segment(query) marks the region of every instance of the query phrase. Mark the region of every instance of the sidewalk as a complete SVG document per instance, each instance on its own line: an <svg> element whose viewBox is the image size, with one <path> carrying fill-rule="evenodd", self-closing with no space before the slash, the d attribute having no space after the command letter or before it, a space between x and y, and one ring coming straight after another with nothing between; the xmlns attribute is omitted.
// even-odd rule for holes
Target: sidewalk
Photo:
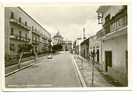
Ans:
<svg viewBox="0 0 137 100"><path fill-rule="evenodd" d="M92 85L92 67L93 65L88 61L82 57L77 55L74 55L74 58L77 64L78 68L81 73L83 77L87 87L109 87L114 87L114 85L107 81L101 73L95 68L94 69L94 79L93 84L94 82L93 86Z"/></svg>
<svg viewBox="0 0 137 100"><path fill-rule="evenodd" d="M33 60L35 59L31 59L27 61L25 61L20 64L20 68L18 68L18 64L16 64L9 66L5 67L5 72L6 76L10 76L9 75L21 70L31 66L35 63L38 63L45 55L46 57L46 54L45 54L38 56L38 57L36 62Z"/></svg>

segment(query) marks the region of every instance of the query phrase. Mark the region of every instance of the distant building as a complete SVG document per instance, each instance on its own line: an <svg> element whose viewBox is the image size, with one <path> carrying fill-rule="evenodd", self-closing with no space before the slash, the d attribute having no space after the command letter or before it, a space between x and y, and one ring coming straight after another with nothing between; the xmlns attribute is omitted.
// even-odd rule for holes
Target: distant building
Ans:
<svg viewBox="0 0 137 100"><path fill-rule="evenodd" d="M81 49L80 45L82 41L82 38L78 38L74 41L73 46L73 50L75 54L81 55L80 51L81 53Z"/></svg>
<svg viewBox="0 0 137 100"><path fill-rule="evenodd" d="M72 41L64 41L63 46L63 50L66 51L71 51L72 49Z"/></svg>
<svg viewBox="0 0 137 100"><path fill-rule="evenodd" d="M53 36L52 41L53 46L54 45L61 44L62 46L63 42L63 38L59 32L58 32Z"/></svg>
<svg viewBox="0 0 137 100"><path fill-rule="evenodd" d="M11 58L17 55L18 55L19 50L21 47L25 47L29 44L32 44L33 46L33 47L37 53L45 52L46 49L47 51L48 41L51 38L51 34L45 29L29 15L22 9L19 7L5 7L5 57L7 58Z"/></svg>
<svg viewBox="0 0 137 100"><path fill-rule="evenodd" d="M73 53L76 54L77 54L76 51L76 41L77 40L73 41Z"/></svg>
<svg viewBox="0 0 137 100"><path fill-rule="evenodd" d="M120 5L118 6L100 6L97 11L98 15L99 23L102 24L102 25L104 32L103 36L101 36L100 40L102 44L102 57L103 71L105 72L117 81L119 81L122 85L127 86L128 76L128 52L127 35L127 24L128 26L127 19L127 6L125 5Z"/></svg>

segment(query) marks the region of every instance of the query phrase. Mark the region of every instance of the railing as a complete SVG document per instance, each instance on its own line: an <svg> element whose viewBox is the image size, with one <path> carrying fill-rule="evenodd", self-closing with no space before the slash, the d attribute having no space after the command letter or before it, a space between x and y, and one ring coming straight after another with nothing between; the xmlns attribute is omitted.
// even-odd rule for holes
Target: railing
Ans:
<svg viewBox="0 0 137 100"><path fill-rule="evenodd" d="M10 38L13 39L22 41L27 42L31 41L30 40L30 38L22 37L24 36L14 35L10 35Z"/></svg>
<svg viewBox="0 0 137 100"><path fill-rule="evenodd" d="M113 20L111 20L111 24L109 24L109 27L104 25L105 27L104 26L105 32L105 34L108 34L112 32L117 31L120 29L121 29L126 26L127 26L127 22L126 19L127 21L126 17L122 17L124 18L121 18L113 22ZM109 31L108 32L108 30L109 30Z"/></svg>
<svg viewBox="0 0 137 100"><path fill-rule="evenodd" d="M40 33L37 29L32 29L32 32L38 36L40 36L39 32Z"/></svg>
<svg viewBox="0 0 137 100"><path fill-rule="evenodd" d="M127 17L127 8L124 8L120 11L108 21L106 20L105 24L103 25L105 30L106 35L107 34L118 30L123 28L123 27L127 26L128 23L127 20L128 22Z"/></svg>
<svg viewBox="0 0 137 100"><path fill-rule="evenodd" d="M20 22L16 19L15 18L11 18L10 21L10 22L18 25L27 30L30 30L32 28L26 25L22 22Z"/></svg>
<svg viewBox="0 0 137 100"><path fill-rule="evenodd" d="M33 44L37 45L41 42L37 40L32 40L32 44Z"/></svg>

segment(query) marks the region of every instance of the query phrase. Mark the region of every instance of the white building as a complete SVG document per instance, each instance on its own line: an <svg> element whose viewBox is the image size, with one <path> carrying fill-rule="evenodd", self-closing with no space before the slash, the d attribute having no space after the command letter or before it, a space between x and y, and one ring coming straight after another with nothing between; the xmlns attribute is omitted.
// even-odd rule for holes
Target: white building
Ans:
<svg viewBox="0 0 137 100"><path fill-rule="evenodd" d="M51 40L51 34L45 29L36 21L22 9L19 7L5 7L5 57L8 61L9 58L17 57L16 56L20 54L18 54L20 47L25 47L29 44L32 44L38 54L39 53L44 52L43 49L49 45L47 43L50 38ZM45 45L46 44L48 45Z"/></svg>
<svg viewBox="0 0 137 100"><path fill-rule="evenodd" d="M103 28L105 32L105 33L102 37L102 60L103 68L104 72L105 72L117 81L119 81L122 85L127 86L127 84L128 78L127 80L128 72L128 52L127 35L127 6L123 5L119 5L121 6L100 6L98 10L97 11L98 15L99 23L101 23Z"/></svg>

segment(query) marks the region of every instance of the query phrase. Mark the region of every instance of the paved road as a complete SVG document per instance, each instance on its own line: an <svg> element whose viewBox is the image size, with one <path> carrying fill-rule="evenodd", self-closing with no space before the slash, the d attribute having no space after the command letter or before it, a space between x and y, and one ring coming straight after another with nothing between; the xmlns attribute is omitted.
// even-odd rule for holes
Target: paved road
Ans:
<svg viewBox="0 0 137 100"><path fill-rule="evenodd" d="M45 56L34 64L33 66L26 69L20 71L7 77L6 77L5 81L6 83L6 87L20 87L18 88L27 87L34 87L38 88L45 87L81 87L81 84L79 78L72 60L71 54L67 52L60 52L60 53L53 56L53 59L47 59L47 57Z"/></svg>

